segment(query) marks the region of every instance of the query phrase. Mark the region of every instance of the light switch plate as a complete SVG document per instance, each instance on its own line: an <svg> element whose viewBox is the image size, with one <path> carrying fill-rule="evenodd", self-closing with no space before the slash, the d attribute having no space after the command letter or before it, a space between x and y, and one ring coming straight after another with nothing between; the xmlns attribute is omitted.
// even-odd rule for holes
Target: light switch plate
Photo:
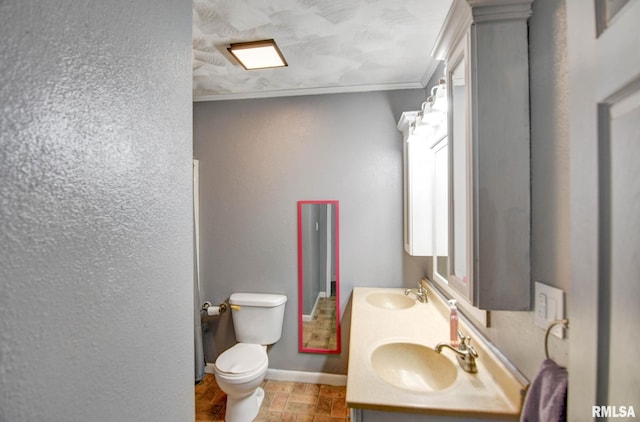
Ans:
<svg viewBox="0 0 640 422"><path fill-rule="evenodd" d="M564 291L560 289L539 282L535 282L534 298L535 324L539 327L545 330L554 320L564 319ZM560 324L552 329L551 334L564 339L564 330Z"/></svg>

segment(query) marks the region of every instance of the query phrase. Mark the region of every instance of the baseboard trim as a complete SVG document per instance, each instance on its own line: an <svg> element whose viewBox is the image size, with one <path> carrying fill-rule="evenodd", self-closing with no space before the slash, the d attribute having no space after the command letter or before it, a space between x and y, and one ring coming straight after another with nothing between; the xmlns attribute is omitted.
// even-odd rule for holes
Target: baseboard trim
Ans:
<svg viewBox="0 0 640 422"><path fill-rule="evenodd" d="M347 375L299 371L275 369L268 369L265 379L268 379L282 381L299 382L317 384L324 384L338 386L346 386L347 382ZM214 364L208 362L205 367L205 373L210 374L214 374Z"/></svg>
<svg viewBox="0 0 640 422"><path fill-rule="evenodd" d="M302 321L305 322L311 322L315 316L316 314L318 304L320 300L321 299L327 297L327 293L325 292L320 291L316 297L313 307L310 314L309 315L303 314L302 317Z"/></svg>

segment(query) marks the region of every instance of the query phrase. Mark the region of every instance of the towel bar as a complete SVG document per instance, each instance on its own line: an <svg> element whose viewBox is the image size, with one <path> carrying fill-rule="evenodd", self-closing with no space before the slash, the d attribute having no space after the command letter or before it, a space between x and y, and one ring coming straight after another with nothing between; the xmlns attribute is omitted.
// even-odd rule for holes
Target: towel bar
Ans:
<svg viewBox="0 0 640 422"><path fill-rule="evenodd" d="M559 324L562 324L564 328L568 329L569 323L570 322L566 319L560 319L554 321L550 323L546 330L545 337L544 345L545 349L545 355L547 359L551 359L549 358L548 345L548 341L549 335L553 327Z"/></svg>

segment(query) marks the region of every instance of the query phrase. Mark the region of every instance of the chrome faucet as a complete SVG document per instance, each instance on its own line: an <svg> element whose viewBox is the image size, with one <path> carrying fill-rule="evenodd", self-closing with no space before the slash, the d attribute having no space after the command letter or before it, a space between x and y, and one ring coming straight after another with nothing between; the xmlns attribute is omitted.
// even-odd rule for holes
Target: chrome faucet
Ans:
<svg viewBox="0 0 640 422"><path fill-rule="evenodd" d="M426 284L423 279L417 282L417 289L413 289L407 288L404 293L405 295L409 295L411 293L415 294L418 301L422 303L428 303L428 300Z"/></svg>
<svg viewBox="0 0 640 422"><path fill-rule="evenodd" d="M456 348L446 343L440 343L436 345L435 350L436 352L441 353L442 349L445 348L452 350L456 355L457 360L464 371L471 373L477 373L477 368L475 360L478 358L478 353L470 344L471 339L469 336L465 336L462 332L458 330L458 335L461 341L459 347Z"/></svg>

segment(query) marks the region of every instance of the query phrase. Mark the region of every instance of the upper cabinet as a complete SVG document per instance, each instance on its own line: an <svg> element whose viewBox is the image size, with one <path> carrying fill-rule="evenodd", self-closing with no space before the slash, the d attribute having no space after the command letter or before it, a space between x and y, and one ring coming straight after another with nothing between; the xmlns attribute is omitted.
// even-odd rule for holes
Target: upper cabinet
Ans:
<svg viewBox="0 0 640 422"><path fill-rule="evenodd" d="M447 264L436 263L436 272L445 278L448 284L477 308L491 310L528 310L530 306L530 154L529 93L527 21L531 13L531 0L455 0L431 54L445 61L448 90L449 227Z"/></svg>

